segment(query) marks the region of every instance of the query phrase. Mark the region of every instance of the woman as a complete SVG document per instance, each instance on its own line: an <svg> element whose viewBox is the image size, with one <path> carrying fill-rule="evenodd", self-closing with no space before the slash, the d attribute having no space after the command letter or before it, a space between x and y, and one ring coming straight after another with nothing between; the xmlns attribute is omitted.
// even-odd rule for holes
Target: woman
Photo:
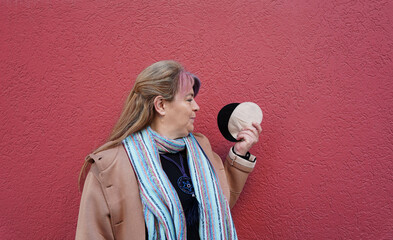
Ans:
<svg viewBox="0 0 393 240"><path fill-rule="evenodd" d="M255 164L255 157L247 152L258 140L261 128L257 123L238 133L238 142L231 149L224 164L218 155L212 151L209 141L203 134L193 133L193 124L199 107L194 98L198 93L200 82L198 78L184 70L180 64L174 61L160 61L146 68L137 78L134 86L127 100L123 111L111 134L109 141L87 157L79 179L84 179L83 175L89 165L90 169L85 179L81 200L76 235L77 239L237 239L229 207L235 204L248 176Z"/></svg>

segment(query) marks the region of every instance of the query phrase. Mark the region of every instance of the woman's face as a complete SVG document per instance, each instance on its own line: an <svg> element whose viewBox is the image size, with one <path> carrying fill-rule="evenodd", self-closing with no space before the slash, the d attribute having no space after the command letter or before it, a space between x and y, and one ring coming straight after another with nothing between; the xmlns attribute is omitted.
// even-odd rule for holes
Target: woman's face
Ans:
<svg viewBox="0 0 393 240"><path fill-rule="evenodd" d="M196 117L196 112L200 109L194 98L194 92L192 87L186 91L180 91L176 94L174 99L170 102L166 102L165 117L165 122L169 135L168 137L175 139L176 138L185 137L194 130L194 121Z"/></svg>

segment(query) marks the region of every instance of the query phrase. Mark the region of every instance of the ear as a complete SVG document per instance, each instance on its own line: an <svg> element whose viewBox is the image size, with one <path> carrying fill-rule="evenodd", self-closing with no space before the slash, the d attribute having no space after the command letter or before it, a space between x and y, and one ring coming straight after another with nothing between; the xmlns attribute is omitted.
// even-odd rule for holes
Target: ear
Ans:
<svg viewBox="0 0 393 240"><path fill-rule="evenodd" d="M166 115L165 114L165 104L164 100L165 101L163 97L159 95L154 98L154 107L157 113L161 115L162 116Z"/></svg>

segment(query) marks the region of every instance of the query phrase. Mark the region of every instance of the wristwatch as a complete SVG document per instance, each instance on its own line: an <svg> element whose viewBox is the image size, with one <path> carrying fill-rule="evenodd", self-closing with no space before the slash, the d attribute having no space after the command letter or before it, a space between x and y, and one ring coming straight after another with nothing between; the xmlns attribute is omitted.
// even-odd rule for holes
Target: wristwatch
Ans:
<svg viewBox="0 0 393 240"><path fill-rule="evenodd" d="M236 155L251 162L255 162L256 158L252 160L254 161L252 161L250 160L250 156L251 156L250 152L248 152L244 155L241 155L235 152L234 147L232 147L232 152Z"/></svg>

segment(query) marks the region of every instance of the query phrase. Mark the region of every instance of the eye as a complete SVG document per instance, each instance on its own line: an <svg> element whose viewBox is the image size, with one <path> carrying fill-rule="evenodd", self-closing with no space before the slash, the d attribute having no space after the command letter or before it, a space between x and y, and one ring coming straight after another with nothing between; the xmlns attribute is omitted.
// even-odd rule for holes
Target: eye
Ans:
<svg viewBox="0 0 393 240"><path fill-rule="evenodd" d="M187 99L186 101L191 102L193 101L193 98L189 98L191 99Z"/></svg>

